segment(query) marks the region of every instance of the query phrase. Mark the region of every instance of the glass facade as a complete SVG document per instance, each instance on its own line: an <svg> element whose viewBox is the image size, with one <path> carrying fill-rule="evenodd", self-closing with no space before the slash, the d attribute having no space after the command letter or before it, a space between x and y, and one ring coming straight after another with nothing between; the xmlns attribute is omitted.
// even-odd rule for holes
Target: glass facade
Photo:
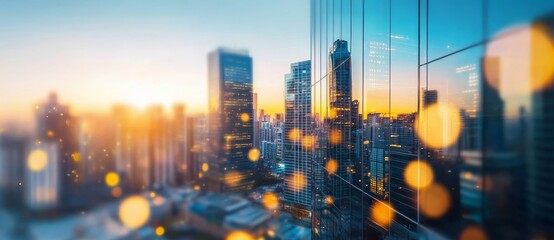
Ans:
<svg viewBox="0 0 554 240"><path fill-rule="evenodd" d="M362 1L327 0L311 2L312 105L318 148L314 153L314 174L320 171L325 181L315 186L314 197L315 207L312 222L314 239L436 239L518 239L528 237L551 237L552 213L552 189L548 175L551 130L546 123L550 115L548 95L552 87L550 70L554 64L539 50L550 51L550 46L541 46L541 39L551 45L554 4L543 2L532 4L525 1L510 1L510 5L522 7L508 10L500 1L488 0L449 2L429 0L411 1Z"/></svg>
<svg viewBox="0 0 554 240"><path fill-rule="evenodd" d="M310 89L311 79L311 63L309 60L291 64L291 72L285 76L285 118L284 129L285 135L290 137L284 139L284 162L285 166L284 177L285 182L283 208L300 218L309 223L311 218L312 204L312 195L311 191L313 182L311 178L312 174L312 157L314 145L314 141L311 111L311 93ZM305 176L306 180L306 187L299 191L294 191L297 183L294 179L295 174L301 174Z"/></svg>
<svg viewBox="0 0 554 240"><path fill-rule="evenodd" d="M218 192L247 192L253 189L255 164L247 158L253 146L253 136L254 132L253 125L253 94L252 87L253 81L252 58L244 51L220 48L210 53L208 57L209 105L209 140L211 156L208 160L209 168L215 171L207 177L207 185L210 190Z"/></svg>

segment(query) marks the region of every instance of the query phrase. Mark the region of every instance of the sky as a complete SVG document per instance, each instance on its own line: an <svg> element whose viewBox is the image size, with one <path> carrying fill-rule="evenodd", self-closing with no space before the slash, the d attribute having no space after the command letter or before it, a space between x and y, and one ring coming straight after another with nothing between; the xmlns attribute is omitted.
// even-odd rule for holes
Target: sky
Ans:
<svg viewBox="0 0 554 240"><path fill-rule="evenodd" d="M188 113L205 112L207 107L207 53L220 46L248 49L253 59L254 71L254 91L258 93L258 107L273 113L283 111L283 89L284 75L290 70L290 63L310 59L310 21L309 0L283 0L275 1L241 0L232 1L220 0L167 0L161 1L121 0L112 1L0 1L0 101L0 122L19 121L32 121L34 104L45 101L50 92L56 91L61 102L70 106L74 114L93 113L108 113L113 103L126 103L141 108L154 104L162 104L167 107L175 103L186 103Z"/></svg>

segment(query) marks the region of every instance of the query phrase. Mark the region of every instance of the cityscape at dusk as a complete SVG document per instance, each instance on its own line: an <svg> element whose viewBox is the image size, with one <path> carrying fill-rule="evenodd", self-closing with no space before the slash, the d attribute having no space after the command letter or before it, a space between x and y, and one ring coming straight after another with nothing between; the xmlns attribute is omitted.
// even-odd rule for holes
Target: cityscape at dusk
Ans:
<svg viewBox="0 0 554 240"><path fill-rule="evenodd" d="M554 1L534 0L477 0L455 1L425 0L292 0L266 1L242 0L0 1L0 183L0 240L138 239L313 240L341 239L428 240L554 239L554 128L549 126L554 122Z"/></svg>

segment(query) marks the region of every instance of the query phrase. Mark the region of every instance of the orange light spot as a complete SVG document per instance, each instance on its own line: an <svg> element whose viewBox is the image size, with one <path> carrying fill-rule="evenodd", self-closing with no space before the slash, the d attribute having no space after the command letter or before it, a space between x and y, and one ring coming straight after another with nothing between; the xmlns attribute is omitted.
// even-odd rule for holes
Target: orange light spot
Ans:
<svg viewBox="0 0 554 240"><path fill-rule="evenodd" d="M288 133L288 137L290 141L297 142L299 142L301 140L302 136L302 134L300 130L296 128L294 128Z"/></svg>
<svg viewBox="0 0 554 240"><path fill-rule="evenodd" d="M330 131L329 136L329 141L332 145L336 145L340 144L342 140L342 136L341 131L337 129L334 129Z"/></svg>
<svg viewBox="0 0 554 240"><path fill-rule="evenodd" d="M251 119L250 118L249 114L246 113L242 113L240 117L242 122L247 122Z"/></svg>
<svg viewBox="0 0 554 240"><path fill-rule="evenodd" d="M301 172L295 171L292 176L290 176L287 182L287 184L290 190L297 192L298 192L304 189L305 188L307 183L306 178Z"/></svg>
<svg viewBox="0 0 554 240"><path fill-rule="evenodd" d="M332 196L328 195L327 197L326 195L325 201L327 205L332 205L334 204L334 200Z"/></svg>
<svg viewBox="0 0 554 240"><path fill-rule="evenodd" d="M80 161L81 157L80 153L76 152L77 153L73 153L72 156L71 154L73 161L78 162Z"/></svg>
<svg viewBox="0 0 554 240"><path fill-rule="evenodd" d="M129 228L135 229L140 227L144 225L148 220L150 216L150 207L148 201L144 198L140 196L132 196L127 198L120 204L118 213L120 221Z"/></svg>
<svg viewBox="0 0 554 240"><path fill-rule="evenodd" d="M163 236L165 232L165 228L161 226L157 226L159 227L156 227L155 232L156 235L159 236Z"/></svg>
<svg viewBox="0 0 554 240"><path fill-rule="evenodd" d="M473 174L471 172L467 171L463 173L463 178L467 179L471 179L473 176Z"/></svg>
<svg viewBox="0 0 554 240"><path fill-rule="evenodd" d="M420 204L421 212L426 216L430 218L438 218L443 216L447 212L449 208L451 203L451 199L449 193L445 187L439 184L434 183L420 192Z"/></svg>
<svg viewBox="0 0 554 240"><path fill-rule="evenodd" d="M259 160L260 156L260 152L257 148L253 148L249 150L248 155L249 160L255 162Z"/></svg>
<svg viewBox="0 0 554 240"><path fill-rule="evenodd" d="M333 119L337 117L337 111L334 109L330 109L329 112L329 118L332 119Z"/></svg>
<svg viewBox="0 0 554 240"><path fill-rule="evenodd" d="M425 188L429 186L433 182L434 178L434 174L432 169L430 165L422 161L416 160L409 163L405 169L404 174L404 178L407 185L414 189Z"/></svg>
<svg viewBox="0 0 554 240"><path fill-rule="evenodd" d="M105 177L105 181L106 185L110 187L114 187L118 185L120 180L119 175L117 173L113 172L108 172Z"/></svg>
<svg viewBox="0 0 554 240"><path fill-rule="evenodd" d="M326 168L328 172L328 174L333 174L337 172L338 168L338 164L336 160L332 159L328 160L330 161L327 161L325 169Z"/></svg>
<svg viewBox="0 0 554 240"><path fill-rule="evenodd" d="M48 157L47 153L43 150L33 150L29 155L27 161L27 168L33 172L39 172L45 169L47 165L48 161Z"/></svg>
<svg viewBox="0 0 554 240"><path fill-rule="evenodd" d="M277 195L273 193L269 192L263 196L263 203L266 208L270 210L273 210L278 208L279 204L279 200Z"/></svg>
<svg viewBox="0 0 554 240"><path fill-rule="evenodd" d="M230 233L229 233L225 239L228 240L254 240L254 237L248 233L244 231L234 231Z"/></svg>
<svg viewBox="0 0 554 240"><path fill-rule="evenodd" d="M481 227L480 227L476 225L472 225L465 228L460 235L460 240L487 240L488 238L486 234Z"/></svg>
<svg viewBox="0 0 554 240"><path fill-rule="evenodd" d="M499 90L501 94L512 95L529 94L533 92L539 91L549 86L554 78L554 44L548 33L548 28L542 23L535 23L531 25L523 25L511 27L502 32L492 41L487 46L484 67L485 78L488 84Z"/></svg>
<svg viewBox="0 0 554 240"><path fill-rule="evenodd" d="M391 223L395 216L395 213L389 205L385 203L381 202L376 202L373 206L371 210L371 214L373 221L382 226L387 226Z"/></svg>
<svg viewBox="0 0 554 240"><path fill-rule="evenodd" d="M438 149L448 147L455 143L460 135L462 127L462 120L458 109L447 104L438 103L430 106L421 111L418 117L418 126L416 129L419 139L423 141L428 147Z"/></svg>
<svg viewBox="0 0 554 240"><path fill-rule="evenodd" d="M543 24L533 24L531 32L531 43L530 45L531 49L530 53L531 63L531 90L534 92L543 89L551 83L554 75L554 45L548 34L548 28Z"/></svg>
<svg viewBox="0 0 554 240"><path fill-rule="evenodd" d="M302 148L305 150L311 150L313 148L315 141L315 137L313 136L303 136L302 139Z"/></svg>
<svg viewBox="0 0 554 240"><path fill-rule="evenodd" d="M243 179L243 175L238 172L235 172L234 171L227 173L224 177L224 182L228 185L232 187L238 186L242 180Z"/></svg>
<svg viewBox="0 0 554 240"><path fill-rule="evenodd" d="M111 190L111 195L116 198L117 198L121 197L122 193L122 189L120 187L116 187Z"/></svg>

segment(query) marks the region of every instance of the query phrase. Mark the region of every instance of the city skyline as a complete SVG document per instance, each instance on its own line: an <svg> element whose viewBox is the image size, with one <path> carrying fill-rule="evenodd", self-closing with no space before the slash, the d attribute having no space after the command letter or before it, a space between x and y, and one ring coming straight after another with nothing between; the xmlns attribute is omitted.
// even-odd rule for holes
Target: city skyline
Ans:
<svg viewBox="0 0 554 240"><path fill-rule="evenodd" d="M283 112L284 107L282 90L278 94L273 89L283 89L282 73L286 72L289 63L309 57L309 29L309 1L286 1L258 5L251 1L230 2L226 1L172 1L156 3L146 1L129 3L124 1L114 4L109 8L98 2L78 2L64 5L48 4L38 1L25 4L10 2L3 3L0 9L0 50L6 58L0 61L0 78L5 79L0 84L0 94L4 99L0 105L0 124L23 121L32 123L32 109L40 97L56 91L63 102L71 105L71 111L76 114L97 113L108 114L113 104L124 103L141 108L154 104L160 104L168 108L175 103L185 103L190 113L207 113L207 64L204 57L215 47L248 48L254 59L254 91L261 95L258 108L274 113ZM15 92L38 96L34 99L23 97ZM249 29L256 29L266 34L255 34ZM297 44L289 46L291 35ZM232 14L241 10L241 15ZM269 42L273 47L266 47ZM103 93L100 97L97 92Z"/></svg>
<svg viewBox="0 0 554 240"><path fill-rule="evenodd" d="M552 168L554 104L554 4L520 5L526 0L511 0L522 9L509 10L493 0L480 3L465 0L455 5L437 1L308 0L255 4L253 0L233 1L168 0L161 2L123 0L112 5L101 2L41 2L32 0L27 4L8 2L0 11L0 49L7 56L0 61L0 170L0 239L40 240L61 239L169 239L282 240L387 239L426 240L549 239L554 237L553 178L549 172Z"/></svg>

